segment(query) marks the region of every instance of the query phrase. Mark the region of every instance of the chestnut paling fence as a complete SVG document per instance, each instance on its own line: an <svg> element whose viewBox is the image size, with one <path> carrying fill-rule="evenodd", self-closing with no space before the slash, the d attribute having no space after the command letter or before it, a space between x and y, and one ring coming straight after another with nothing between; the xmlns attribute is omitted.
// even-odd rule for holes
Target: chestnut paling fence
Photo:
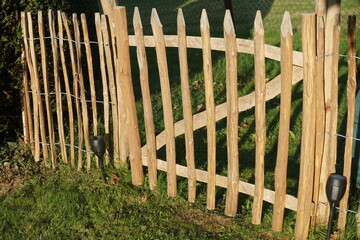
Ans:
<svg viewBox="0 0 360 240"><path fill-rule="evenodd" d="M97 41L90 41L86 16L73 14L70 21L65 13L58 11L55 18L53 10L48 12L46 25L41 11L37 15L37 26L33 26L33 14L23 12L21 16L24 43L23 116L25 141L31 143L35 161L49 158L54 169L59 161L81 169L90 169L93 162L97 167L100 160L91 158L90 135L98 135L99 119L104 126L106 141L112 145L111 157L118 168L129 159L133 184L140 185L144 180L143 166L148 166L149 186L153 190L157 184L157 170L167 171L168 196L177 195L177 176L188 178L188 201L195 202L197 181L207 183L207 209L215 209L215 186L227 188L225 210L227 216L235 216L237 212L238 194L243 193L254 197L252 219L253 224L261 224L263 201L274 203L273 230L282 231L284 208L297 211L295 235L298 240L307 238L311 219L326 222L328 208L323 204L327 202L324 190L326 179L335 168L337 111L337 68L331 67L338 64L339 24L336 12L329 12L327 16L308 14L302 15L302 34L303 52L292 51L293 37L290 16L286 11L281 26L281 48L264 44L264 31L260 11L256 16L254 24L254 41L236 38L230 13L226 12L224 20L224 38L212 38L206 12L203 10L200 21L201 37L186 36L186 24L180 8L177 19L177 35L164 35L159 17L154 8L151 17L152 36L144 36L139 11L135 8L133 23L135 35L128 35L125 7L115 7L110 22L106 15L95 14L95 22ZM292 85L303 80L303 112L301 158L297 197L286 194L288 151ZM240 113L255 106L256 129L255 185L239 180L239 161L241 169L241 157L238 153L238 118ZM279 135L275 174L275 191L264 188L264 168L266 135L265 102L281 94ZM188 48L202 49L206 110L193 115L191 109L187 52ZM149 80L146 48L155 48L161 89L165 130L159 134L155 135ZM184 119L174 123L166 49L175 46L178 50ZM349 21L348 36L349 41L348 112L347 136L352 136L356 81L355 17L350 17ZM129 46L135 46L137 51L147 145L141 146L130 63ZM237 76L238 53L254 54L255 91L238 99ZM212 66L212 50L224 51L226 60L226 102L215 106ZM227 117L227 176L216 175L216 122ZM207 171L195 168L193 131L206 126L207 136ZM265 58L281 61L281 74L266 83L265 76ZM175 138L185 133L186 166L176 164ZM90 44L97 44L102 83L94 81L93 58ZM352 142L349 137L346 141L344 164L344 176L350 176ZM347 203L349 192L348 188L341 206L339 229L345 229ZM166 160L157 159L157 150L166 145ZM98 118L99 105L103 108L104 117ZM48 26L49 36L45 36L44 26ZM97 88L102 89L102 96L96 93ZM109 164L109 153L105 160Z"/></svg>

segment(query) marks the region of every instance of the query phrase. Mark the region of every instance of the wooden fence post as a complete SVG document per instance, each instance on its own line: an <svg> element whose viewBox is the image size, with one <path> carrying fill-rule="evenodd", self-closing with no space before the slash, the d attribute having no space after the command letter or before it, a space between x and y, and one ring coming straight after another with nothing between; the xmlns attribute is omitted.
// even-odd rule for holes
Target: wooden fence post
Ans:
<svg viewBox="0 0 360 240"><path fill-rule="evenodd" d="M40 82L38 68L38 64L36 56L33 27L32 16L29 11L27 14L28 27L28 31L30 40L29 42L30 48L30 55L33 69L32 74L32 86L34 105L34 119L35 141L39 142L34 144L40 146L40 139L38 135L40 133L41 138L41 142L43 153L44 160L48 158L48 153L46 137L45 122L41 94ZM35 161L40 161L40 148L38 147L35 152Z"/></svg>
<svg viewBox="0 0 360 240"><path fill-rule="evenodd" d="M261 222L264 188L264 159L265 155L266 133L266 115L265 108L266 100L265 77L265 51L264 32L261 14L260 11L257 11L255 20L254 25L254 51L255 73L255 108L256 130L256 146L255 155L256 159L255 172L255 187L254 200L252 212L252 224L260 224Z"/></svg>
<svg viewBox="0 0 360 240"><path fill-rule="evenodd" d="M323 157L325 132L325 104L324 81L324 57L318 57L316 65L317 69L315 86L316 92L315 98L316 104L316 108L315 127L316 131L315 142L315 154L314 177L314 188L313 192L314 212L312 219L312 224L316 223L316 218L318 205L318 201L320 188L322 184L320 182L321 169ZM325 52L324 48L325 44L324 18L317 16L317 40L316 45L317 56L324 56Z"/></svg>
<svg viewBox="0 0 360 240"><path fill-rule="evenodd" d="M142 185L144 178L143 173L141 149L137 115L136 111L135 100L132 82L131 73L130 60L129 43L127 26L126 11L125 7L114 7L113 9L115 18L117 42L117 47L118 59L116 67L116 76L120 81L120 86L122 91L124 103L126 107L126 113L129 143L130 153L130 163L132 178L133 185Z"/></svg>
<svg viewBox="0 0 360 240"><path fill-rule="evenodd" d="M152 9L151 22L152 29L155 41L155 45L158 64L161 89L162 100L163 104L166 139L166 154L168 173L167 177L168 185L168 195L172 197L176 196L177 192L176 167L175 140L175 135L173 117L172 105L167 61L166 57L166 53L164 36L161 22L156 11L156 9Z"/></svg>
<svg viewBox="0 0 360 240"><path fill-rule="evenodd" d="M46 110L47 122L49 135L49 139L51 154L51 158L52 168L56 168L56 157L55 138L54 125L53 120L50 100L49 95L48 72L47 71L47 58L45 44L45 40L43 16L42 11L38 11L38 27L40 44L41 54L41 62L42 66L43 82L44 87Z"/></svg>
<svg viewBox="0 0 360 240"><path fill-rule="evenodd" d="M355 33L356 29L356 16L349 16L348 19L348 77L347 87L348 101L347 125L346 130L346 136L353 136L354 124L355 109L356 97L356 62L355 55L356 57L356 37ZM345 230L346 220L347 214L350 185L351 171L352 160L353 138L346 138L344 158L344 163L343 174L347 179L347 186L345 194L343 198L340 203L340 208L338 222L338 228L341 230Z"/></svg>
<svg viewBox="0 0 360 240"><path fill-rule="evenodd" d="M315 128L315 121L314 117L315 113L314 91L314 87L316 75L316 50L315 46L316 42L316 27L315 14L302 14L302 40L304 64L303 95L303 112L302 133L301 156L298 193L298 201L296 222L295 231L295 238L299 240L306 239L308 236L312 206L314 160Z"/></svg>
<svg viewBox="0 0 360 240"><path fill-rule="evenodd" d="M284 215L286 191L287 173L288 160L289 138L290 119L291 111L291 94L292 88L293 66L293 37L292 26L289 12L285 12L281 26L281 92L280 115L277 159L275 171L275 197L273 214L272 229L275 231L282 231Z"/></svg>
<svg viewBox="0 0 360 240"><path fill-rule="evenodd" d="M64 25L68 41L69 47L70 57L72 70L73 80L73 93L75 97L75 103L77 119L77 126L78 130L77 134L78 138L78 160L77 169L79 170L83 168L82 152L83 140L83 123L81 113L81 109L79 101L79 77L76 60L75 57L75 53L73 40L68 23L68 19L66 13L62 12L61 14L63 25Z"/></svg>
<svg viewBox="0 0 360 240"><path fill-rule="evenodd" d="M87 171L90 171L91 165L91 155L90 153L91 149L90 145L89 126L88 112L87 107L85 91L84 80L82 65L82 61L81 42L79 24L77 16L77 14L73 14L72 17L74 32L76 52L77 67L79 84L80 98L82 114L83 124L83 129L86 152L87 161L86 168ZM83 149L79 149L80 151Z"/></svg>
<svg viewBox="0 0 360 240"><path fill-rule="evenodd" d="M108 81L110 93L111 100L112 104L111 103L112 119L113 126L114 156L114 164L116 168L120 167L122 163L119 156L119 121L118 100L116 87L115 80L115 76L113 59L113 55L111 51L111 43L109 33L108 19L107 19L106 15L101 15L101 21L102 41L104 45L105 54L106 60L106 64L108 76ZM107 88L106 86L106 91L108 91Z"/></svg>
<svg viewBox="0 0 360 240"><path fill-rule="evenodd" d="M74 124L74 120L72 104L71 93L68 74L67 70L65 53L64 52L63 27L61 13L62 12L58 11L58 16L57 14L58 20L59 42L60 56L62 67L63 75L65 86L66 95L68 111L69 115L69 120L70 142L70 161L71 167L75 167L75 145Z"/></svg>
<svg viewBox="0 0 360 240"><path fill-rule="evenodd" d="M53 12L54 11L50 10L48 12L49 27L50 29L51 43L53 55L54 80L56 99L56 107L58 127L60 147L63 160L64 163L68 163L67 153L65 143L65 139L63 119L62 106L61 93L61 89L58 62L59 58L58 51L58 43L56 38L54 17Z"/></svg>
<svg viewBox="0 0 360 240"><path fill-rule="evenodd" d="M93 67L93 63L90 43L88 29L86 18L86 16L83 12L81 15L81 22L83 33L86 53L88 72L88 76L90 85L90 89L91 101L93 121L93 135L96 136L98 135L98 129L97 110L96 93L95 88L95 84ZM95 159L97 168L98 166L99 168L99 160L96 156Z"/></svg>
<svg viewBox="0 0 360 240"><path fill-rule="evenodd" d="M105 164L109 164L110 134L110 129L109 124L110 120L109 99L109 95L107 79L107 75L105 63L104 48L106 43L104 42L102 34L102 23L100 13L95 13L95 24L98 46L99 56L100 68L101 74L103 99L104 105L103 104L104 110L104 134L106 146L105 160ZM115 146L117 142L118 138L117 139L114 131L113 141L114 141L114 165L117 159L115 154L118 149ZM118 104L116 102L112 104Z"/></svg>
<svg viewBox="0 0 360 240"><path fill-rule="evenodd" d="M238 144L238 114L237 81L237 48L235 31L231 15L229 10L226 10L224 21L224 34L226 61L226 86L227 108L227 141L228 163L228 184L226 198L225 215L230 216L235 216L237 211L239 187L239 167Z"/></svg>
<svg viewBox="0 0 360 240"><path fill-rule="evenodd" d="M181 8L178 11L177 23L178 45L180 70L181 84L182 97L183 109L184 122L185 126L185 137L186 155L186 159L188 170L188 202L195 202L196 194L196 174L195 169L194 146L193 121L192 112L192 108L190 96L189 79L188 69L187 52L186 27L184 17Z"/></svg>
<svg viewBox="0 0 360 240"><path fill-rule="evenodd" d="M24 78L24 93L26 101L26 111L29 129L29 140L32 147L32 153L34 156L35 152L34 131L33 126L31 102L29 91L29 79L27 74L27 78L25 75ZM27 27L26 13L25 12L21 12L21 25L23 34L24 62L24 66L25 68L27 65L27 70L25 69L26 72L29 71L31 76L32 67L31 66L31 61L29 53Z"/></svg>
<svg viewBox="0 0 360 240"><path fill-rule="evenodd" d="M136 7L134 11L133 23L135 34L137 49L137 57L139 69L140 81L142 94L143 98L144 112L144 116L146 136L147 154L148 169L149 179L149 186L151 190L155 189L157 182L157 168L156 139L152 107L148 71L148 64L146 54L144 39L143 30L139 9Z"/></svg>
<svg viewBox="0 0 360 240"><path fill-rule="evenodd" d="M338 89L338 57L337 53L339 52L339 40L340 34L339 30L340 26L339 24L340 18L340 0L329 0L328 5L329 7L327 11L325 29L325 55L332 54L329 56L318 56L321 57L325 57L324 62L324 85L325 107L325 129L323 157L322 159L319 190L319 195L318 202L327 203L327 199L325 189L327 179L330 174L335 171L335 167L337 151L337 138L335 134L337 133ZM329 208L323 204L320 204L317 209L317 222L321 224L326 224L327 218L329 212Z"/></svg>
<svg viewBox="0 0 360 240"><path fill-rule="evenodd" d="M207 159L208 163L207 176L207 209L211 210L215 209L216 193L216 129L215 110L212 67L211 51L210 28L208 19L207 14L205 9L202 10L200 23L202 42L203 61L203 65L205 88L205 98L207 126Z"/></svg>

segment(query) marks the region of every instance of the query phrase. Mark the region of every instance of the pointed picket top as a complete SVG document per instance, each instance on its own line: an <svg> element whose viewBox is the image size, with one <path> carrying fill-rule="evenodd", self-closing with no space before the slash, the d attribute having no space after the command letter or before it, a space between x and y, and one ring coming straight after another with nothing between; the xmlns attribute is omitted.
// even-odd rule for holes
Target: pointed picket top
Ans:
<svg viewBox="0 0 360 240"><path fill-rule="evenodd" d="M288 11L285 11L282 22L281 27L281 33L283 37L284 35L284 37L289 34L292 36L293 35L291 19L290 14Z"/></svg>
<svg viewBox="0 0 360 240"><path fill-rule="evenodd" d="M181 26L181 28L185 27L185 21L182 9L180 7L178 10L177 20L177 24L178 30Z"/></svg>
<svg viewBox="0 0 360 240"><path fill-rule="evenodd" d="M201 15L200 24L201 30L205 30L210 28L209 22L208 19L207 13L205 9L203 9Z"/></svg>
<svg viewBox="0 0 360 240"><path fill-rule="evenodd" d="M263 23L261 13L259 10L256 13L256 15L254 23L254 32L258 32L256 33L263 35L264 33Z"/></svg>
<svg viewBox="0 0 360 240"><path fill-rule="evenodd" d="M134 28L141 27L139 28L143 28L142 25L142 23L139 10L138 7L135 7L134 11L133 20L133 24Z"/></svg>
<svg viewBox="0 0 360 240"><path fill-rule="evenodd" d="M230 10L226 10L224 20L223 26L224 28L224 32L229 35L231 35L229 34L235 35L235 31L231 15Z"/></svg>
<svg viewBox="0 0 360 240"><path fill-rule="evenodd" d="M155 8L153 8L151 14L151 25L156 26L156 25L161 28L162 28L162 25L157 12Z"/></svg>

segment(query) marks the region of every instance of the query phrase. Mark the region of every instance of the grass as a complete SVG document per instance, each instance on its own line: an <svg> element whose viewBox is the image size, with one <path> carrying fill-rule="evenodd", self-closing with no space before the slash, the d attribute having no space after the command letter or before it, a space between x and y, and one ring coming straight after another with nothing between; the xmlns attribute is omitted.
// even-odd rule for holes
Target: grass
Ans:
<svg viewBox="0 0 360 240"><path fill-rule="evenodd" d="M146 185L136 187L131 184L130 173L127 169L108 169L108 173L112 175L113 184L103 184L99 170L95 170L88 174L73 170L66 166L62 166L56 171L44 170L42 166L38 165L42 170L25 183L18 189L7 195L0 197L0 227L1 239L290 239L292 229L288 227L284 233L276 233L251 224L246 215L249 209L243 208L244 214L234 218L227 218L217 211L213 212L206 211L202 203L190 204L180 197L170 198L166 197L165 175L161 174L159 178L163 186L154 191L150 191ZM186 191L183 187L179 191Z"/></svg>

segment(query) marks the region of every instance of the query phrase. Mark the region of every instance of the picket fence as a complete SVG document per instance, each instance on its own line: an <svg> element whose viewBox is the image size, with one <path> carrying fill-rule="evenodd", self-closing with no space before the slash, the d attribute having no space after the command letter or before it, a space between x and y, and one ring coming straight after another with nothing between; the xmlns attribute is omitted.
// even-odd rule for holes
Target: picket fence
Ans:
<svg viewBox="0 0 360 240"><path fill-rule="evenodd" d="M329 174L334 171L336 160L336 141L337 111L337 67L338 55L329 53L338 53L339 41L339 27L335 12L329 12L325 19L320 15L302 14L302 52L294 51L292 27L289 13L285 12L281 27L281 48L264 44L264 32L261 14L257 13L254 25L254 41L236 38L230 11L226 12L224 20L224 38L211 38L207 14L204 9L200 21L201 37L186 36L186 24L180 8L177 17L177 35L164 35L159 17L155 9L152 10L151 23L153 35L144 37L139 10L135 8L133 20L134 35L129 35L125 7L114 7L112 17L95 13L95 21L97 42L90 41L86 16L81 14L82 39L77 14L73 14L71 23L66 14L58 10L56 19L52 10L48 11L48 23L44 24L42 12L37 12L38 31L34 31L32 14L23 12L21 16L24 43L23 60L24 71L23 86L23 116L25 141L31 143L35 160L50 159L54 169L60 161L73 167L90 170L93 161L97 167L100 161L92 157L90 142L91 134L98 135L99 119L103 120L107 142L114 146L112 155L106 154L106 163L113 159L115 167L119 167L129 160L133 185L142 185L144 180L143 166L147 166L150 190L157 186L157 170L167 171L168 196L177 196L177 176L188 178L188 200L194 203L196 196L196 181L207 183L207 209L215 209L215 186L227 188L225 210L227 216L237 215L239 192L253 197L252 223L261 224L263 201L274 204L273 230L282 231L285 208L297 211L295 234L296 239L307 239L311 220L314 216L326 223L327 207L318 202L327 203L324 185ZM303 113L301 155L297 197L286 194L286 189L292 85L303 80ZM256 125L255 185L239 180L238 128L238 114L255 106ZM264 168L266 135L265 102L280 94L281 98L278 149L275 173L275 191L264 188ZM193 115L190 97L187 48L202 49L206 110ZM155 48L161 88L165 130L159 134L155 134L149 82L146 48ZM184 119L174 123L166 51L168 47L178 47ZM355 17L349 19L349 46L348 115L347 136L352 136L356 82L355 77L356 61L350 56L355 56ZM132 80L129 47L136 47L143 104L146 135L146 145L141 146ZM255 92L238 98L237 87L237 75L238 53L254 54ZM226 52L226 102L215 106L214 101L212 66L212 54L213 50ZM227 148L228 176L216 175L216 122L227 117ZM204 127L207 132L207 171L195 168L193 131ZM281 61L281 74L266 83L265 78L265 58ZM175 138L185 133L186 158L187 166L176 164ZM102 83L94 81L93 56L90 44L97 44ZM352 140L347 138L344 162L344 175L350 175ZM157 150L166 145L166 160L157 159ZM339 228L344 229L347 214L340 213ZM99 118L97 103L103 104L104 116ZM347 211L348 190L340 208ZM96 90L99 86L103 92L102 97L96 96ZM81 53L84 46L86 55L86 65ZM45 36L44 26L48 26L49 36ZM84 154L87 160L83 164Z"/></svg>

